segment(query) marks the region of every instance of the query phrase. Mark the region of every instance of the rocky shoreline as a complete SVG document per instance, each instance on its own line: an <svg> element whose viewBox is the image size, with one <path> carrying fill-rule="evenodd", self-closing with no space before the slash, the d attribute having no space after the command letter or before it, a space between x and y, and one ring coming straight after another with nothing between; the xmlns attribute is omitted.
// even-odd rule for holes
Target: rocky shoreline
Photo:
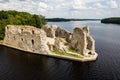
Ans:
<svg viewBox="0 0 120 80"><path fill-rule="evenodd" d="M89 29L88 27L80 28L81 27L76 27L73 31L73 33L71 33L55 25L49 26L45 26L41 29L36 28L32 26L23 26L13 25L10 25L6 26L6 29L4 41L2 45L10 47L24 51L29 52L31 52L37 54L45 55L58 58L73 60L82 62L91 61L95 61L97 59L98 55L95 51L95 43L94 39L90 36ZM55 52L55 53L53 52L54 50Z"/></svg>

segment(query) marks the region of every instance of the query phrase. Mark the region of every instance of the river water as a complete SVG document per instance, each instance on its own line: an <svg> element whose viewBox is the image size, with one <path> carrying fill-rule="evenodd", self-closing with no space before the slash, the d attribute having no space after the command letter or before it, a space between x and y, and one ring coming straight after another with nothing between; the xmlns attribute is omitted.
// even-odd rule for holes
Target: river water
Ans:
<svg viewBox="0 0 120 80"><path fill-rule="evenodd" d="M99 22L101 21L73 21L69 22L48 22L48 24L55 24L61 26L66 29L72 32L72 30L74 27L75 26L84 26L89 25L91 34L95 40L96 42L96 51L99 55L97 60L93 62L87 62L83 63L74 61L63 60L55 58L48 57L35 54L32 54L21 51L6 47L2 46L0 46L0 80L120 80L120 25L110 24L103 24Z"/></svg>

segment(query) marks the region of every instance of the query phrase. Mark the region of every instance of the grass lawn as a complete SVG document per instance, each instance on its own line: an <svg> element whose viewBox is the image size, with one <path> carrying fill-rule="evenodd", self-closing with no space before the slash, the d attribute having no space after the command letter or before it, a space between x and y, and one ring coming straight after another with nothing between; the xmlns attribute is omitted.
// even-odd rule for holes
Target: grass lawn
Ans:
<svg viewBox="0 0 120 80"><path fill-rule="evenodd" d="M0 40L0 43L3 43L3 40Z"/></svg>
<svg viewBox="0 0 120 80"><path fill-rule="evenodd" d="M51 51L55 54L66 56L76 58L83 58L82 54L81 56L80 54L79 56L71 54L58 51L55 50Z"/></svg>

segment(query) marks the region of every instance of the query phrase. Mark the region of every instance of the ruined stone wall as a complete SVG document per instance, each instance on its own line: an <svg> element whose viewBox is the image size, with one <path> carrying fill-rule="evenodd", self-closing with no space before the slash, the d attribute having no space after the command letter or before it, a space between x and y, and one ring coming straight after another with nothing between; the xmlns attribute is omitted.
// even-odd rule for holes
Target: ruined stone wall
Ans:
<svg viewBox="0 0 120 80"><path fill-rule="evenodd" d="M81 27L76 27L73 32L71 40L71 44L70 44L72 48L78 51L79 51L80 54L87 56L88 54L92 54L95 50L94 51L95 47L94 49L95 45L95 42L91 35L90 36L89 27L79 28Z"/></svg>
<svg viewBox="0 0 120 80"><path fill-rule="evenodd" d="M56 50L64 52L67 52L69 48L71 48L77 51L78 51L78 53L83 55L86 56L95 52L95 42L91 35L90 36L89 28L87 27L82 28L78 27L74 28L73 33L71 33L55 25L53 25L50 27L46 26L41 29L36 28L32 26L19 26L13 25L9 25L7 26L6 27L5 37L4 40L4 44L9 45L22 50L38 53L43 54L50 54L52 50ZM64 44L67 43L67 45Z"/></svg>
<svg viewBox="0 0 120 80"><path fill-rule="evenodd" d="M6 27L6 31L4 40L4 44L6 44L14 47L20 49L32 52L39 53L48 53L49 50L47 45L46 38L46 32L45 34L44 30L35 28L36 27L28 26L19 26L13 25L9 25Z"/></svg>
<svg viewBox="0 0 120 80"><path fill-rule="evenodd" d="M48 38L49 37L53 38L57 37L64 38L69 42L70 41L70 37L71 33L68 31L67 31L64 29L55 25L50 25L52 26L47 27L49 26L45 26L41 28L46 32Z"/></svg>
<svg viewBox="0 0 120 80"><path fill-rule="evenodd" d="M79 51L80 54L84 54L85 53L86 45L86 35L81 28L78 27L74 29L73 34L71 40L71 44L72 48L78 51Z"/></svg>

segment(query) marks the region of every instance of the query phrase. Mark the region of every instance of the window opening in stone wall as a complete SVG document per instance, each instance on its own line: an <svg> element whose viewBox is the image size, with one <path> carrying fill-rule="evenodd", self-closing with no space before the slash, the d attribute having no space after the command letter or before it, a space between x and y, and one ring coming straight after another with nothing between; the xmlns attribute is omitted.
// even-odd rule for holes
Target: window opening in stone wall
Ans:
<svg viewBox="0 0 120 80"><path fill-rule="evenodd" d="M23 41L23 38L20 39Z"/></svg>
<svg viewBox="0 0 120 80"><path fill-rule="evenodd" d="M34 40L32 38L31 43L32 41L32 45L34 45Z"/></svg>
<svg viewBox="0 0 120 80"><path fill-rule="evenodd" d="M34 34L34 31L32 29L32 34Z"/></svg>
<svg viewBox="0 0 120 80"><path fill-rule="evenodd" d="M23 29L20 30L23 32Z"/></svg>
<svg viewBox="0 0 120 80"><path fill-rule="evenodd" d="M9 27L6 28L9 29Z"/></svg>
<svg viewBox="0 0 120 80"><path fill-rule="evenodd" d="M15 37L14 35L14 39L15 41Z"/></svg>
<svg viewBox="0 0 120 80"><path fill-rule="evenodd" d="M88 54L92 54L90 51Z"/></svg>

